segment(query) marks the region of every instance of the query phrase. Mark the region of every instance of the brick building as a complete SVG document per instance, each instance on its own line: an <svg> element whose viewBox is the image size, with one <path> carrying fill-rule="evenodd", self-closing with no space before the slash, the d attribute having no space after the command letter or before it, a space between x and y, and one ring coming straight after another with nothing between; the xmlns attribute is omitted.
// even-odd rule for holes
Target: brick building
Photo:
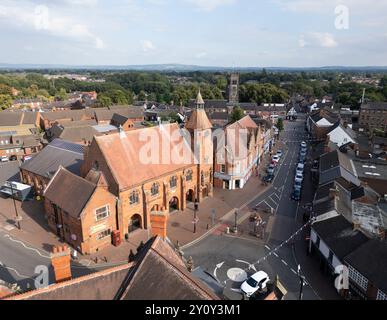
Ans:
<svg viewBox="0 0 387 320"><path fill-rule="evenodd" d="M360 129L369 134L372 134L375 130L379 130L383 132L387 131L387 102L377 103L370 102L362 105L360 110L359 123Z"/></svg>
<svg viewBox="0 0 387 320"><path fill-rule="evenodd" d="M93 170L89 172L85 179L73 174L62 167L60 167L44 191L46 215L50 229L62 240L70 244L79 251L84 254L89 254L94 253L108 246L112 243L112 231L117 230L116 217L116 197L108 191L108 185L103 173Z"/></svg>
<svg viewBox="0 0 387 320"><path fill-rule="evenodd" d="M261 128L252 120L250 116L247 116L242 119L226 127L225 132L225 138L224 143L218 140L216 145L215 166L215 175L214 183L215 187L223 188L231 190L238 189L242 189L257 168L259 163L260 155L264 147L261 136ZM235 143L235 137L243 145Z"/></svg>
<svg viewBox="0 0 387 320"><path fill-rule="evenodd" d="M164 210L171 212L177 210L185 210L188 202L201 201L205 198L213 195L213 155L211 131L212 126L204 110L204 102L199 92L197 103L197 107L192 114L186 126L187 131L183 132L177 124L163 125L157 127L135 130L126 132L122 130L118 133L105 136L94 137L93 143L86 150L84 164L82 168L82 176L86 176L89 171L94 168L103 172L109 185L109 191L119 199L117 206L117 223L122 237L137 228L149 228L150 222L150 214L155 211ZM188 144L186 133L190 134L192 145ZM146 159L151 155L152 159Z"/></svg>

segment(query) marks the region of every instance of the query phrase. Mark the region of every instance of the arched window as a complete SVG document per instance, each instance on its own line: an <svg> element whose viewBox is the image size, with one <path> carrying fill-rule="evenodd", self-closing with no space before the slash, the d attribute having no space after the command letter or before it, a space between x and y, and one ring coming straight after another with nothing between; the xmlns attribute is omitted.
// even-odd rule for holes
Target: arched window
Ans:
<svg viewBox="0 0 387 320"><path fill-rule="evenodd" d="M139 202L139 193L138 191L134 191L132 192L131 193L129 198L130 200L130 205L138 204Z"/></svg>
<svg viewBox="0 0 387 320"><path fill-rule="evenodd" d="M194 171L190 170L187 172L186 179L188 181L192 181L193 176L193 172Z"/></svg>
<svg viewBox="0 0 387 320"><path fill-rule="evenodd" d="M171 176L170 183L170 187L172 188L176 188L177 186L177 178L178 177L174 176L172 178Z"/></svg>
<svg viewBox="0 0 387 320"><path fill-rule="evenodd" d="M159 193L159 185L158 183L154 183L152 186L151 191L151 195L154 196L158 195Z"/></svg>

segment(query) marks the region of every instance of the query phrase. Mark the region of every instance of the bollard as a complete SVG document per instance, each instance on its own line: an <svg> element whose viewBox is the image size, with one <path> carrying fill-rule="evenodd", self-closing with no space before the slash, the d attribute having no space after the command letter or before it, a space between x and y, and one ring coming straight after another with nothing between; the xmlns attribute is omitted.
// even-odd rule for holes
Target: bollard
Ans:
<svg viewBox="0 0 387 320"><path fill-rule="evenodd" d="M226 234L230 234L230 229L231 228L227 227L226 232Z"/></svg>

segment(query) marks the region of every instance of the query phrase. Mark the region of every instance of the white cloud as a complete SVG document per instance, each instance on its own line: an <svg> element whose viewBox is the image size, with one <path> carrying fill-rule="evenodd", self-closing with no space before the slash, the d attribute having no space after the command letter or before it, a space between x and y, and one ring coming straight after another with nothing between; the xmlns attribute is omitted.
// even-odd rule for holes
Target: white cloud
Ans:
<svg viewBox="0 0 387 320"><path fill-rule="evenodd" d="M184 0L194 5L200 9L200 10L207 11L211 11L221 6L227 5L231 5L237 2L237 0Z"/></svg>
<svg viewBox="0 0 387 320"><path fill-rule="evenodd" d="M303 48L304 47L317 47L330 48L334 48L338 46L338 44L333 35L329 33L311 32L301 36L299 40L299 46Z"/></svg>
<svg viewBox="0 0 387 320"><path fill-rule="evenodd" d="M142 48L144 52L147 52L155 50L155 46L154 45L151 41L147 40L142 40L141 42Z"/></svg>
<svg viewBox="0 0 387 320"><path fill-rule="evenodd" d="M104 48L104 43L102 39L91 31L89 27L85 24L77 21L72 18L65 15L61 12L57 13L45 5L36 5L29 3L22 3L18 5L10 4L9 1L7 5L0 5L0 23L2 19L7 22L8 26L11 26L39 33L47 34L58 37L71 39L80 42L91 44L98 49ZM67 1L80 2L80 0L68 0ZM91 0L85 1L90 3L93 1Z"/></svg>
<svg viewBox="0 0 387 320"><path fill-rule="evenodd" d="M201 59L207 56L207 52L201 52L199 53L195 55L197 56L195 56L197 59Z"/></svg>

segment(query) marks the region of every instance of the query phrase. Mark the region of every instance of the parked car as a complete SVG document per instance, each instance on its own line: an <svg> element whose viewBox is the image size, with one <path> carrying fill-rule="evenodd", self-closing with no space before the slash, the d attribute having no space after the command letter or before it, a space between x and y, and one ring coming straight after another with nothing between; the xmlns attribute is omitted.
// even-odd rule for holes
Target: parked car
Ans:
<svg viewBox="0 0 387 320"><path fill-rule="evenodd" d="M263 178L262 181L266 183L270 183L273 182L274 178L275 178L274 174L269 174Z"/></svg>
<svg viewBox="0 0 387 320"><path fill-rule="evenodd" d="M274 175L275 170L275 166L274 164L270 164L268 168L267 169L267 173L270 175Z"/></svg>
<svg viewBox="0 0 387 320"><path fill-rule="evenodd" d="M8 162L9 160L7 156L1 156L0 158L0 162Z"/></svg>
<svg viewBox="0 0 387 320"><path fill-rule="evenodd" d="M302 143L301 141L301 145L300 143L301 148L306 148L307 146L307 144L304 140Z"/></svg>
<svg viewBox="0 0 387 320"><path fill-rule="evenodd" d="M303 174L300 173L296 173L295 180L296 181L301 181L302 183L303 179L304 179Z"/></svg>
<svg viewBox="0 0 387 320"><path fill-rule="evenodd" d="M278 150L277 152L277 156L279 156L281 158L283 155L283 151L282 150Z"/></svg>
<svg viewBox="0 0 387 320"><path fill-rule="evenodd" d="M300 201L301 199L301 189L294 189L294 190L291 196L292 200L296 201Z"/></svg>
<svg viewBox="0 0 387 320"><path fill-rule="evenodd" d="M273 162L277 164L279 163L280 159L281 158L277 155L275 155L274 157L273 155L272 162Z"/></svg>
<svg viewBox="0 0 387 320"><path fill-rule="evenodd" d="M241 287L241 291L248 297L250 297L254 295L257 291L261 291L265 289L266 289L267 285L270 280L268 274L262 271L259 271L252 276L243 283Z"/></svg>
<svg viewBox="0 0 387 320"><path fill-rule="evenodd" d="M306 161L306 156L300 155L298 160L300 164L301 163L305 163Z"/></svg>
<svg viewBox="0 0 387 320"><path fill-rule="evenodd" d="M302 174L303 176L305 165L303 163L299 163L296 169L296 175L298 174Z"/></svg>
<svg viewBox="0 0 387 320"><path fill-rule="evenodd" d="M295 181L294 185L294 189L296 190L300 190L301 192L302 186L302 182L300 181Z"/></svg>

